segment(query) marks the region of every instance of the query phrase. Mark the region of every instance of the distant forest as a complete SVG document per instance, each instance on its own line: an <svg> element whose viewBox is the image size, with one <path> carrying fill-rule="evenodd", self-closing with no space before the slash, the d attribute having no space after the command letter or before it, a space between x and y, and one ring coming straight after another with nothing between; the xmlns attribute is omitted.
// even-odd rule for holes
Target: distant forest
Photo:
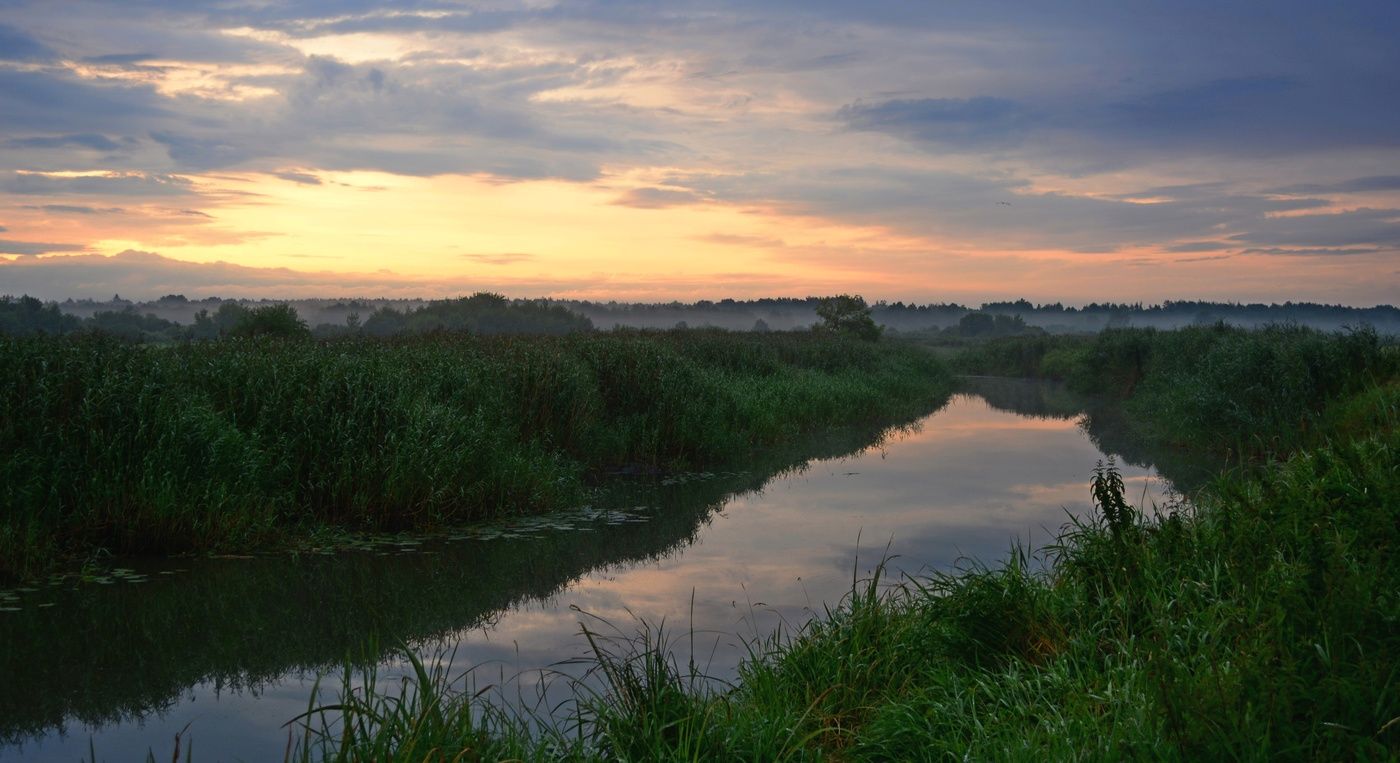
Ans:
<svg viewBox="0 0 1400 763"><path fill-rule="evenodd" d="M30 297L0 297L0 334L23 334L98 331L137 341L168 341L262 334L305 334L325 338L355 334L386 336L437 331L468 331L481 334L523 333L554 334L623 327L668 329L707 327L749 331L805 329L818 322L817 307L821 297L655 303L646 304L537 299L509 299L497 294L479 293L469 297L442 300L360 299L245 300L216 298L192 299L172 294L153 301L135 302L116 296L106 302L87 299L45 303ZM1111 327L1153 327L1165 329L1220 322L1250 328L1273 324L1297 324L1325 330L1370 326L1382 334L1400 334L1400 309L1390 305L1365 308L1310 303L1252 304L1173 300L1152 306L1139 303L1093 303L1080 307L1018 301L984 303L976 307L950 303L920 304L882 301L871 304L871 317L890 334L937 332L962 336L994 336L1023 333L1092 333Z"/></svg>

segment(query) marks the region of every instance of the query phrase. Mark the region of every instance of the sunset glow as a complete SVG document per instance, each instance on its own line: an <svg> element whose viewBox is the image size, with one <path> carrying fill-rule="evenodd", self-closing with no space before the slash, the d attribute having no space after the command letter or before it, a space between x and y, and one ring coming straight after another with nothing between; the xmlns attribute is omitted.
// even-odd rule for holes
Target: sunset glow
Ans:
<svg viewBox="0 0 1400 763"><path fill-rule="evenodd" d="M1201 20L1169 4L1131 19L1085 9L1049 14L1032 4L1019 13L886 8L855 15L839 4L763 10L755 7L464 6L437 1L379 8L308 1L282 4L142 5L19 3L0 12L0 292L46 297L205 296L455 295L489 288L512 295L659 301L860 292L873 299L969 302L1024 297L1037 301L1306 300L1364 305L1392 301L1400 282L1400 109L1395 94L1397 14L1381 3L1345 18L1305 5L1278 14L1278 24L1253 24L1248 5ZM1281 55L1301 40L1310 55Z"/></svg>

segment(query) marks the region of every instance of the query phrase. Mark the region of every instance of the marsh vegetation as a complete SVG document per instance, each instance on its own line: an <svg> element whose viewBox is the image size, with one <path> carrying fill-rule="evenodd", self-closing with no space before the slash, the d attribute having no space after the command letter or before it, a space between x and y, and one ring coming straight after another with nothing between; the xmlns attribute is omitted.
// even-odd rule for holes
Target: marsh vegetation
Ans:
<svg viewBox="0 0 1400 763"><path fill-rule="evenodd" d="M1052 385L969 379L989 411L1010 410L1036 424L1010 439L1078 422L1105 463L1075 457L1071 477L1092 506L1048 539L987 547L954 566L846 565L845 597L798 576L820 594L804 618L779 608L779 626L740 638L743 659L732 672L696 658L696 631L682 622L580 615L583 672L560 676L546 710L508 701L481 672L423 650L596 569L625 588L619 560L674 559L738 493L767 485L767 470L695 482L701 498L689 510L656 498L636 499L662 509L576 542L581 526L510 531L417 555L419 541L389 540L287 566L269 558L107 591L75 587L92 622L78 627L63 607L14 613L1 626L15 644L63 643L62 632L126 622L107 650L73 642L74 673L54 685L81 687L84 664L114 677L146 627L173 635L158 669L132 672L116 699L73 688L29 714L19 694L6 714L15 739L75 720L120 724L156 713L193 680L255 693L292 669L322 674L293 717L293 759L497 760L1084 758L1382 759L1400 754L1400 567L1395 556L1400 498L1400 357L1394 344L1372 333L1200 326L1177 332L1126 329L1088 337L1013 336L977 343L950 361L960 372L1063 380ZM26 575L56 551L250 548L341 529L450 528L573 504L619 474L655 487L689 470L812 442L839 423L865 422L862 438L935 407L952 384L943 363L921 347L803 334L689 331L522 338L431 337L329 341L246 339L147 348L97 337L1 340L6 371L40 394L7 399L36 423L63 411L53 425L4 431L30 466L51 451L67 459L6 495L44 508L10 521L12 548L35 548ZM915 459L923 472L944 461L955 470L913 489L894 479L898 448L816 482L811 489L838 496L863 468L891 492L852 492L844 513L866 500L950 501L937 487L965 474L1007 503L1064 478L1032 475L1065 445L1038 445L1039 458L1000 462L977 450L952 419L947 442ZM768 544L757 560L813 544L796 505L773 519L783 536L756 535L743 520L708 545ZM1123 463L1153 464L1190 496L1185 502L1144 502ZM232 601L300 602L313 590L326 617L307 620L272 606L240 614ZM199 609L226 601L227 639L203 639ZM42 658L15 652L11 673L32 686L44 683ZM146 467L195 492L152 503ZM227 501L216 514L237 531L214 534L195 511L214 497ZM666 561L684 581L741 557L717 557L707 569ZM120 545L121 532L170 545ZM778 460L787 466L858 443ZM805 525L832 523L810 503ZM105 481L72 480L94 464ZM483 444L506 464L469 454ZM812 499L785 481L787 500ZM185 455L192 442L224 448ZM986 511L983 497L954 513ZM903 508L889 519L912 528Z"/></svg>
<svg viewBox="0 0 1400 763"><path fill-rule="evenodd" d="M1100 464L1091 480L1097 512L1067 525L1054 542L1038 550L1017 547L1004 560L883 584L879 574L854 582L845 600L796 632L756 640L736 682L718 687L673 654L674 633L643 622L632 640L589 640L605 689L584 692L575 716L542 736L528 732L519 719L452 687L451 676L425 670L393 691L371 682L348 691L332 716L312 710L301 758L358 759L359 751L409 750L462 759L898 759L1383 759L1400 754L1400 562L1393 553L1400 541L1400 385L1396 347L1365 331L1332 336L1289 327L1250 332L1212 326L1178 333L1118 332L1066 343L1004 342L961 360L964 368L1064 375L1077 386L1107 392L1136 417L1138 430L1161 442L1230 455L1236 465L1195 494L1192 503L1162 508L1130 506L1115 464Z"/></svg>
<svg viewBox="0 0 1400 763"><path fill-rule="evenodd" d="M739 461L756 448L788 442L823 428L913 416L946 396L951 378L940 364L916 349L800 333L744 334L715 332L625 332L563 336L497 337L445 334L394 339L358 338L324 342L258 337L151 347L97 336L0 338L0 411L0 575L25 578L45 571L59 560L92 555L242 549L286 541L326 527L371 531L441 528L509 514L537 513L580 503L588 483L616 471L652 473Z"/></svg>

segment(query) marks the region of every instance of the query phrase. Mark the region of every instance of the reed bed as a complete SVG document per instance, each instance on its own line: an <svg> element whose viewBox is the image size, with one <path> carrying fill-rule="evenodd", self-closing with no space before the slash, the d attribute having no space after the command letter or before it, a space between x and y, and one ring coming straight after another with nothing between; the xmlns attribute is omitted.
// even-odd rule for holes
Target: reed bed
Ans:
<svg viewBox="0 0 1400 763"><path fill-rule="evenodd" d="M567 506L580 500L588 480L618 469L650 471L737 462L755 448L789 441L819 429L923 412L947 395L951 379L940 363L916 349L800 333L752 334L688 331L591 333L557 337L481 337L447 334L391 339L352 338L332 341L240 339L150 347L99 336L0 338L0 510L0 578L33 576L63 559L103 552L122 554L257 547L326 526L375 531L432 528Z"/></svg>

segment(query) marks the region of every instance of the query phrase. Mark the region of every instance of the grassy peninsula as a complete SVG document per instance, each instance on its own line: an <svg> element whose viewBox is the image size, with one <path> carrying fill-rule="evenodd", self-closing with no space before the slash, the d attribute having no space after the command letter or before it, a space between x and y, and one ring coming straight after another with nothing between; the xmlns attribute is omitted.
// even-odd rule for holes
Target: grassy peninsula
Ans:
<svg viewBox="0 0 1400 763"><path fill-rule="evenodd" d="M582 500L588 482L614 472L647 472L736 462L755 447L782 443L831 426L906 419L928 410L952 388L947 368L917 348L816 333L737 333L697 330L592 332L553 336L488 336L446 333L322 340L231 335L219 340L143 345L96 333L0 337L0 531L0 578L31 577L61 561L102 551L117 554L246 549L277 545L326 527L376 531L438 528L510 514L547 511Z"/></svg>
<svg viewBox="0 0 1400 763"><path fill-rule="evenodd" d="M1185 505L1153 511L1130 505L1113 465L1103 465L1090 478L1098 513L1066 528L1036 566L1029 550L1014 550L1007 560L890 587L875 580L856 584L847 600L793 635L760 642L733 687L717 689L668 656L665 636L648 629L632 645L595 644L606 690L581 696L577 715L542 735L527 733L525 723L425 665L412 685L348 690L339 705L307 715L301 759L854 760L1381 760L1400 756L1400 356L1395 345L1364 331L1330 335L1291 327L1246 332L1221 326L1170 332L1131 329L1078 338L1021 337L977 348L957 360L962 370L1054 376L1116 399L1147 436L1219 453L1235 465Z"/></svg>

